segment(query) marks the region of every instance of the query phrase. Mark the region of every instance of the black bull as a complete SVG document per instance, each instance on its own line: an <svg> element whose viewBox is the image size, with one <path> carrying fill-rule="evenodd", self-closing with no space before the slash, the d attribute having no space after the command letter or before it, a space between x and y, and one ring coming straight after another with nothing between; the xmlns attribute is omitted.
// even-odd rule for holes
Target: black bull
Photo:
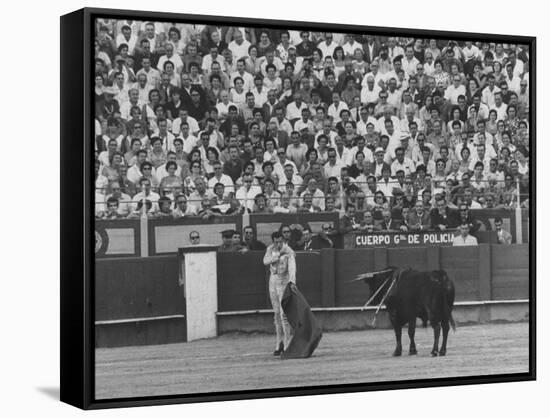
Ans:
<svg viewBox="0 0 550 418"><path fill-rule="evenodd" d="M386 308L395 333L396 341L396 346L393 356L400 356L402 352L401 335L403 326L408 323L408 333L410 341L409 354L417 354L414 338L416 326L416 318L420 318L426 327L429 320L434 332L434 344L431 352L432 356L445 356L447 348L447 340L450 326L455 330L455 324L452 316L452 312L455 296L455 289L454 284L444 270L422 271L395 269L391 269L381 274L376 274L367 282L373 293L381 286L384 287L374 301L380 303L383 296L387 294L385 301ZM441 348L439 348L439 339L441 331L443 331ZM393 274L393 278L388 276Z"/></svg>

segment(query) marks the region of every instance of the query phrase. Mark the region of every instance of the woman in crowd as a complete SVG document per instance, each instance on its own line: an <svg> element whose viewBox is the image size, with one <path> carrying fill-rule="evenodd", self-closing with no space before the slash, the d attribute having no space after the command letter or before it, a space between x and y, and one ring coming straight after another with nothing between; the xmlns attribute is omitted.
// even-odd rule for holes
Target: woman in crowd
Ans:
<svg viewBox="0 0 550 418"><path fill-rule="evenodd" d="M345 70L345 54L343 49L341 46L337 46L334 50L333 55L334 69L334 73L337 79Z"/></svg>
<svg viewBox="0 0 550 418"><path fill-rule="evenodd" d="M496 135L498 131L498 128L497 113L495 109L491 109L489 113L489 118L486 122L486 131L492 135Z"/></svg>
<svg viewBox="0 0 550 418"><path fill-rule="evenodd" d="M312 73L321 83L324 79L324 75L325 67L323 59L323 55L322 51L318 47L313 51L311 69Z"/></svg>
<svg viewBox="0 0 550 418"><path fill-rule="evenodd" d="M449 84L449 74L443 70L443 65L441 61L437 60L434 65L434 71L432 75L432 76L435 80L436 84L436 86L441 85L445 88L447 88Z"/></svg>
<svg viewBox="0 0 550 418"><path fill-rule="evenodd" d="M248 57L245 58L246 71L252 74L256 74L259 73L260 69L261 60L259 60L258 46L254 45L251 45L248 50Z"/></svg>
<svg viewBox="0 0 550 418"><path fill-rule="evenodd" d="M214 169L213 164L217 161L219 160L219 152L216 148L212 147L208 147L206 151L206 159L203 163L204 174L208 180L210 178L214 175Z"/></svg>
<svg viewBox="0 0 550 418"><path fill-rule="evenodd" d="M193 62L189 64L189 74L191 85L196 86L202 87L203 85L203 76L201 73L200 65L195 62Z"/></svg>
<svg viewBox="0 0 550 418"><path fill-rule="evenodd" d="M469 172L471 163L471 153L469 148L468 147L464 147L460 150L459 171L460 171L464 173Z"/></svg>
<svg viewBox="0 0 550 418"><path fill-rule="evenodd" d="M195 181L200 178L206 183L207 181L203 174L202 166L200 162L195 160L191 162L189 175L184 179L183 184L185 192L188 196L196 190Z"/></svg>
<svg viewBox="0 0 550 418"><path fill-rule="evenodd" d="M301 170L300 175L303 177L310 173L312 164L316 163L320 163L318 160L318 154L317 150L313 148L314 149L309 149L306 154L306 161Z"/></svg>
<svg viewBox="0 0 550 418"><path fill-rule="evenodd" d="M268 51L272 51L274 50L274 46L271 41L269 37L269 33L266 31L262 31L260 34L260 40L257 46L257 57L263 57ZM250 50L249 53L250 55Z"/></svg>
<svg viewBox="0 0 550 418"><path fill-rule="evenodd" d="M174 187L182 187L183 183L181 176L176 175L178 167L176 162L172 161L168 161L165 166L167 175L161 179L159 186L160 190L164 190L169 189L172 194Z"/></svg>

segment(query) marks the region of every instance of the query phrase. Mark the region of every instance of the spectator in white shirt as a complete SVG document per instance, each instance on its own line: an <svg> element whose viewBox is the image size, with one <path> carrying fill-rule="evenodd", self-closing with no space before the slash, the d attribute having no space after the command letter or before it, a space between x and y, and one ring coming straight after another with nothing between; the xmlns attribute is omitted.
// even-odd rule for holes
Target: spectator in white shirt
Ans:
<svg viewBox="0 0 550 418"><path fill-rule="evenodd" d="M251 174L244 174L242 180L243 185L237 191L235 196L241 205L241 207L245 208L251 212L254 207L254 200L258 194L262 193L261 187L253 185L253 178Z"/></svg>
<svg viewBox="0 0 550 418"><path fill-rule="evenodd" d="M345 102L340 100L340 95L337 91L333 91L332 96L332 103L328 109L328 116L332 118L332 122L334 126L341 121L340 112L343 110L350 110Z"/></svg>
<svg viewBox="0 0 550 418"><path fill-rule="evenodd" d="M477 246L478 244L477 238L476 238L469 234L470 227L467 223L460 225L459 230L459 235L453 238L453 246Z"/></svg>
<svg viewBox="0 0 550 418"><path fill-rule="evenodd" d="M158 212L158 205L157 203L160 197L157 193L151 191L151 181L147 178L141 178L139 182L140 189L143 190L133 196L133 202L132 209L133 211L137 210L138 202L146 200L152 203L152 204L148 212Z"/></svg>
<svg viewBox="0 0 550 418"><path fill-rule="evenodd" d="M503 98L501 92L499 92L494 94L494 105L490 106L490 110L495 110L497 113L497 121L500 120L505 120L507 115L506 113L507 109L507 105L503 102Z"/></svg>
<svg viewBox="0 0 550 418"><path fill-rule="evenodd" d="M333 177L339 177L341 172L341 168L343 167L342 163L337 158L337 151L333 148L329 148L327 152L328 156L328 160L325 164L323 170L326 178Z"/></svg>
<svg viewBox="0 0 550 418"><path fill-rule="evenodd" d="M312 206L317 207L323 212L325 208L325 196L323 192L318 188L317 180L312 177L307 183L307 187L303 193L300 196L303 200L306 195L312 195Z"/></svg>
<svg viewBox="0 0 550 418"><path fill-rule="evenodd" d="M243 58L237 60L236 67L237 65L237 71L231 74L231 81L235 86L235 79L239 77L243 80L243 88L245 93L248 92L254 88L254 76L246 71L246 60Z"/></svg>
<svg viewBox="0 0 550 418"><path fill-rule="evenodd" d="M462 95L466 95L466 88L461 82L462 80L459 74L453 76L451 85L447 87L445 91L444 98L453 105L458 105L458 97Z"/></svg>
<svg viewBox="0 0 550 418"><path fill-rule="evenodd" d="M116 47L118 48L125 43L128 47L128 54L132 56L134 55L134 51L136 44L138 40L137 34L132 33L132 28L128 25L122 25L121 32L117 35L116 40Z"/></svg>
<svg viewBox="0 0 550 418"><path fill-rule="evenodd" d="M411 176L415 171L415 166L412 160L405 157L405 150L400 146L395 149L395 159L391 165L391 173L392 177L396 176L397 171L401 170L405 172L405 176Z"/></svg>
<svg viewBox="0 0 550 418"><path fill-rule="evenodd" d="M388 97L387 98L387 103L394 108L394 113L400 109L401 103L401 95L402 95L401 91L397 89L397 79L393 77L388 79L388 88L386 92Z"/></svg>
<svg viewBox="0 0 550 418"><path fill-rule="evenodd" d="M208 189L212 191L214 190L214 186L218 183L224 184L224 197L226 197L230 194L234 194L234 186L232 178L222 172L223 166L219 160L213 163L214 176L208 180Z"/></svg>
<svg viewBox="0 0 550 418"><path fill-rule="evenodd" d="M210 53L203 58L201 67L204 74L207 75L210 73L212 63L217 62L223 69L225 62L225 60L223 56L219 54L218 48L215 46L210 47Z"/></svg>
<svg viewBox="0 0 550 418"><path fill-rule="evenodd" d="M324 40L320 42L317 46L321 51L323 55L323 57L329 56L333 57L334 49L338 46L336 42L333 41L333 34L329 32L328 32L324 34Z"/></svg>
<svg viewBox="0 0 550 418"><path fill-rule="evenodd" d="M165 62L169 61L173 63L175 69L178 74L182 71L183 67L183 63L179 55L174 53L174 46L170 43L166 43L165 48L166 54L160 57L156 67L159 71L163 69Z"/></svg>
<svg viewBox="0 0 550 418"><path fill-rule="evenodd" d="M250 42L246 40L240 30L236 30L234 33L233 40L229 43L228 48L232 53L234 59L238 60L242 58L249 57L248 50L250 46Z"/></svg>
<svg viewBox="0 0 550 418"><path fill-rule="evenodd" d="M490 73L487 77L488 85L482 91L481 101L485 104L490 108L493 107L495 102L494 97L495 93L500 92L500 88L495 85L495 77Z"/></svg>
<svg viewBox="0 0 550 418"><path fill-rule="evenodd" d="M402 68L408 76L414 76L416 73L416 66L420 63L414 55L414 49L412 45L408 45L405 50L405 56L402 60Z"/></svg>
<svg viewBox="0 0 550 418"><path fill-rule="evenodd" d="M287 105L286 110L286 119L292 122L297 120L301 118L302 112L303 109L307 109L307 104L302 101L302 95L300 92L296 92L293 96L294 100Z"/></svg>

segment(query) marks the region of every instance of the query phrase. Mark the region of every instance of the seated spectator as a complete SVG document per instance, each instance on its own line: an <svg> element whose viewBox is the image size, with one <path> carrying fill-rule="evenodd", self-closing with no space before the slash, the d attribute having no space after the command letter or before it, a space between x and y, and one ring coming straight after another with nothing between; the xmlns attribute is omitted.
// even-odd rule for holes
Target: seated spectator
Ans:
<svg viewBox="0 0 550 418"><path fill-rule="evenodd" d="M494 222L495 231L497 232L497 239L499 244L503 244L508 245L512 244L512 236L509 232L504 229L503 228L503 221L501 217L495 217Z"/></svg>
<svg viewBox="0 0 550 418"><path fill-rule="evenodd" d="M139 182L140 189L142 190L133 197L132 201L134 202L132 206L133 211L135 211L142 207L138 204L144 200L145 200L151 203L151 206L147 205L147 213L152 212L158 212L158 205L157 203L160 197L159 195L151 190L152 185L150 179L143 177Z"/></svg>
<svg viewBox="0 0 550 418"><path fill-rule="evenodd" d="M225 214L229 210L230 206L231 196L225 193L225 187L223 183L216 183L211 190L213 191L213 197L210 199L211 203L211 209L215 212L221 214Z"/></svg>
<svg viewBox="0 0 550 418"><path fill-rule="evenodd" d="M109 181L104 175L100 174L100 163L97 159L95 162L95 187L98 192L104 195L105 195L107 186L108 186Z"/></svg>
<svg viewBox="0 0 550 418"><path fill-rule="evenodd" d="M426 231L431 227L430 213L426 210L424 205L422 201L417 201L413 210L409 213L408 222L409 227L408 227L410 231Z"/></svg>
<svg viewBox="0 0 550 418"><path fill-rule="evenodd" d="M307 225L302 232L302 238L303 242L299 249L299 250L304 251L313 251L320 250L324 248L332 248L332 241L326 236L326 232L315 235L312 232L311 228Z"/></svg>
<svg viewBox="0 0 550 418"><path fill-rule="evenodd" d="M377 230L387 232L395 232L401 230L401 223L398 219L393 219L391 212L389 208L384 208L382 211L382 219L377 225Z"/></svg>
<svg viewBox="0 0 550 418"><path fill-rule="evenodd" d="M145 202L145 209L143 206L143 200L140 200L134 210L133 209L127 217L127 219L139 219L146 213L147 218L153 218L156 216L154 211L153 210L153 204L150 200L146 199Z"/></svg>
<svg viewBox="0 0 550 418"><path fill-rule="evenodd" d="M481 222L474 218L467 204L463 202L459 204L458 211L458 217L455 222L458 226L468 225L470 234L474 234L478 231L481 226Z"/></svg>
<svg viewBox="0 0 550 418"><path fill-rule="evenodd" d="M266 251L266 245L262 242L257 240L256 236L256 232L253 226L246 226L243 231L244 233L244 239L242 243L248 250L253 251Z"/></svg>
<svg viewBox="0 0 550 418"><path fill-rule="evenodd" d="M151 140L151 145L152 147L148 155L148 159L156 169L167 162L167 156L166 152L163 147L163 143L161 138L157 137L153 137Z"/></svg>
<svg viewBox="0 0 550 418"><path fill-rule="evenodd" d="M108 199L112 198L116 199L118 203L117 210L118 214L125 217L130 213L131 209L131 204L132 200L130 196L122 192L119 182L115 181L110 183L109 188L110 193L106 197L106 201L108 205Z"/></svg>
<svg viewBox="0 0 550 418"><path fill-rule="evenodd" d="M223 173L223 164L219 161L215 161L213 164L213 175L208 181L208 187L211 191L218 182L224 185L224 193L226 196L234 193L234 186L233 181L229 175Z"/></svg>
<svg viewBox="0 0 550 418"><path fill-rule="evenodd" d="M175 197L175 207L173 211L172 210L172 215L174 219L178 219L191 216L196 216L197 213L194 210L195 206L188 206L187 202L187 198L184 194L180 194Z"/></svg>
<svg viewBox="0 0 550 418"><path fill-rule="evenodd" d="M373 215L373 217L376 221L380 221L382 218L382 212L385 207L388 207L388 201L383 192L381 191L377 191L374 196L374 202L370 209Z"/></svg>
<svg viewBox="0 0 550 418"><path fill-rule="evenodd" d="M337 177L329 177L328 180L328 190L326 194L326 198L330 196L334 199L334 205L336 209L341 209L345 206L346 200L345 193L341 189Z"/></svg>
<svg viewBox="0 0 550 418"><path fill-rule="evenodd" d="M280 201L281 195L275 188L275 183L271 178L267 178L264 182L263 193L266 199L268 208L271 210L280 205Z"/></svg>
<svg viewBox="0 0 550 418"><path fill-rule="evenodd" d="M198 216L204 220L210 220L215 217L220 215L219 211L214 210L212 207L212 203L211 198L207 196L203 196L202 201L200 201L200 206L198 210L197 216Z"/></svg>
<svg viewBox="0 0 550 418"><path fill-rule="evenodd" d="M453 246L477 246L478 244L477 238L471 235L469 231L470 227L468 223L464 223L459 226L459 235L455 236L453 240Z"/></svg>
<svg viewBox="0 0 550 418"><path fill-rule="evenodd" d="M444 231L455 227L455 216L451 209L449 208L445 199L442 195L438 194L435 199L435 208L432 209L430 213L431 227L432 229L440 231Z"/></svg>
<svg viewBox="0 0 550 418"><path fill-rule="evenodd" d="M268 206L266 197L264 194L260 193L254 198L254 204L252 212L256 214L264 214L273 213L272 209Z"/></svg>
<svg viewBox="0 0 550 418"><path fill-rule="evenodd" d="M161 176L161 179L159 183L159 187L161 190L165 188L171 188L175 186L182 187L183 183L181 176L181 168L179 168L175 160L175 153L172 153L170 158L173 158L174 160L169 161L165 165L158 168L156 173L157 181ZM165 175L161 174L165 171Z"/></svg>
<svg viewBox="0 0 550 418"><path fill-rule="evenodd" d="M304 213L309 213L320 212L321 208L320 207L315 205L314 202L314 198L312 194L308 191L306 190L301 196L302 203L301 204L298 208L297 212Z"/></svg>
<svg viewBox="0 0 550 418"><path fill-rule="evenodd" d="M156 215L160 218L169 218L167 217L173 218L173 211L171 207L172 205L171 199L165 196L161 196L158 201L159 210Z"/></svg>
<svg viewBox="0 0 550 418"><path fill-rule="evenodd" d="M207 185L205 180L201 177L199 177L194 180L195 190L189 194L188 203L191 206L193 206L193 210L200 216L201 211L204 209L204 202L208 202L208 208L209 210L211 205L210 200L213 196L213 192L207 189Z"/></svg>
<svg viewBox="0 0 550 418"><path fill-rule="evenodd" d="M346 233L358 231L361 229L361 224L360 220L356 216L356 209L354 205L348 204L346 207L346 212L344 216L340 220L339 231L344 234Z"/></svg>
<svg viewBox="0 0 550 418"><path fill-rule="evenodd" d="M296 213L297 211L298 206L298 202L296 202L296 205L292 204L291 201L291 196L287 193L286 192L281 194L279 205L273 208L273 213Z"/></svg>
<svg viewBox="0 0 550 418"><path fill-rule="evenodd" d="M260 187L256 185L253 185L253 177L251 173L247 173L242 175L242 181L243 185L237 190L236 194L236 198L240 203L242 207L251 212L254 206L254 200L257 195L263 193Z"/></svg>
<svg viewBox="0 0 550 418"><path fill-rule="evenodd" d="M101 219L110 220L119 219L124 217L119 211L119 200L115 197L108 197L106 200L106 209L101 218Z"/></svg>
<svg viewBox="0 0 550 418"><path fill-rule="evenodd" d="M307 189L299 196L303 199L306 194L309 194L312 198L312 205L314 208L318 208L318 211L323 211L325 207L325 194L318 188L318 184L316 178L310 178L307 183Z"/></svg>

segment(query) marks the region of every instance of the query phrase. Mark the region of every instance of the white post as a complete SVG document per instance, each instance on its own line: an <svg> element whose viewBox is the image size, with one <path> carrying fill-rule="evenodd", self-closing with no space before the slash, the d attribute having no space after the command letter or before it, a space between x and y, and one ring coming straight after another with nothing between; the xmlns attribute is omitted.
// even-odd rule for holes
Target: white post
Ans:
<svg viewBox="0 0 550 418"><path fill-rule="evenodd" d="M516 197L517 201L515 211L515 215L516 237L516 244L523 244L522 229L522 213L520 203L520 183L519 178L516 181Z"/></svg>
<svg viewBox="0 0 550 418"><path fill-rule="evenodd" d="M248 196L246 193L244 201L244 211L242 217L242 225L243 231L245 227L250 225L250 212L249 214L247 203L248 205Z"/></svg>
<svg viewBox="0 0 550 418"><path fill-rule="evenodd" d="M146 201L145 191L145 187L142 183L142 210L140 218L140 257L148 257L148 221Z"/></svg>

